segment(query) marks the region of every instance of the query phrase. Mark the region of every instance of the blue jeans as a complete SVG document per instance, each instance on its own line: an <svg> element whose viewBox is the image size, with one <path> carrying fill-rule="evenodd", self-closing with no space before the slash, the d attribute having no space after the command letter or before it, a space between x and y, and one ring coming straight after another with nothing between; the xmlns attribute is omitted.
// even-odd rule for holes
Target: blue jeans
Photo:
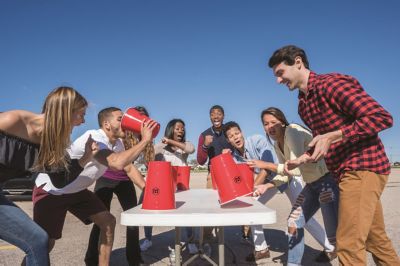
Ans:
<svg viewBox="0 0 400 266"><path fill-rule="evenodd" d="M288 254L288 265L300 265L304 251L304 227L308 220L321 208L322 215L327 236L330 243L335 246L336 244L336 232L338 221L338 214L339 192L338 185L331 175L329 173L312 183L307 183L294 204L288 218L288 227L291 228L295 227L297 232L293 235L289 233L288 238L289 249Z"/></svg>
<svg viewBox="0 0 400 266"><path fill-rule="evenodd" d="M47 233L38 225L25 213L17 206L2 195L2 192L0 188L0 239L7 241L9 243L18 247L26 253L26 266L45 266L49 265L48 240Z"/></svg>

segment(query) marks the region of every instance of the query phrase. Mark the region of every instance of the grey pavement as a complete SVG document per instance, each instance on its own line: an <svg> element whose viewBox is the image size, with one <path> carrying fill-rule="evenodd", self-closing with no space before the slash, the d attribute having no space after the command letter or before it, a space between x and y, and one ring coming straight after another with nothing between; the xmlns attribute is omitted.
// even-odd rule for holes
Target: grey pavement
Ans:
<svg viewBox="0 0 400 266"><path fill-rule="evenodd" d="M83 261L91 226L84 225L72 215L68 214L65 224L62 239L58 240L54 249L51 253L51 264L57 266L73 266L84 265ZM277 223L264 226L264 230L271 253L271 258L262 260L258 265L281 265L287 255L286 248L286 219L290 209L290 204L285 194L277 194L266 206L277 210ZM398 254L400 254L400 209L398 205L400 201L400 169L393 169L382 197L385 217L386 230L393 243ZM169 253L168 246L173 246L175 234L173 227L154 227L153 232L153 245L148 251L141 253L147 265L169 265ZM226 246L225 257L226 265L256 265L250 263L246 263L245 258L253 249L250 243L241 242L240 226L225 228L225 240ZM114 246L111 258L111 265L118 266L128 265L125 258L125 227L119 224L120 214L122 210L114 196L111 212L117 217ZM0 265L9 266L20 265L24 255L22 251L0 240ZM302 263L306 265L338 265L337 260L324 264L312 262L322 248L306 231L306 247ZM206 175L202 173L191 173L191 188L204 188L206 183ZM32 216L32 203L28 201L16 202L25 212ZM209 263L205 260L199 258L189 265L209 265ZM213 249L212 258L217 262L217 244L212 244ZM186 249L183 253L183 260L190 258ZM322 225L321 215L319 211L315 216ZM142 242L144 236L143 228L140 228L140 237ZM370 255L368 265L374 265Z"/></svg>

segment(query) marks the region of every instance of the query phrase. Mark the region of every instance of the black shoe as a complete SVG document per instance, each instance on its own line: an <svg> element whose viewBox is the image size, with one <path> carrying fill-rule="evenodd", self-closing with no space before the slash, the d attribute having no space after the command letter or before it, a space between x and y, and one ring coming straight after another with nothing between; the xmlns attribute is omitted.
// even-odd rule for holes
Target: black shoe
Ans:
<svg viewBox="0 0 400 266"><path fill-rule="evenodd" d="M335 251L331 252L321 251L315 259L316 262L325 263L329 262L333 260L337 257L337 255Z"/></svg>

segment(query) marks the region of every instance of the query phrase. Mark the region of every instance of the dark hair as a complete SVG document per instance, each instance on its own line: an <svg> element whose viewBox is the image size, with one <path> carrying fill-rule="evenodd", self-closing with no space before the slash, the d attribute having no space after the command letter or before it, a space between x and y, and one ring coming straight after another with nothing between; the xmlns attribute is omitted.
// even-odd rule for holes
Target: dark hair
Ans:
<svg viewBox="0 0 400 266"><path fill-rule="evenodd" d="M168 138L169 139L173 139L174 132L174 128L177 123L182 123L184 127L186 125L182 119L171 119L173 120L169 121L167 125L165 130L164 137ZM186 137L186 132L184 131L182 138L182 142L185 142L186 140L185 135Z"/></svg>
<svg viewBox="0 0 400 266"><path fill-rule="evenodd" d="M103 122L107 120L111 114L111 113L116 111L120 111L122 110L116 107L109 107L101 110L98 114L98 121L99 127L102 127Z"/></svg>
<svg viewBox="0 0 400 266"><path fill-rule="evenodd" d="M213 110L220 110L224 116L224 110L222 106L218 105L214 105L210 108L209 113L211 114Z"/></svg>
<svg viewBox="0 0 400 266"><path fill-rule="evenodd" d="M134 107L134 109L140 112L140 113L145 115L149 117L149 114L147 110L144 106L138 106Z"/></svg>
<svg viewBox="0 0 400 266"><path fill-rule="evenodd" d="M268 64L270 68L272 68L277 65L283 62L290 66L294 64L295 62L295 58L299 56L300 57L301 57L303 63L306 68L309 69L309 63L306 54L304 50L296 46L292 45L287 45L275 51L271 57L270 58Z"/></svg>
<svg viewBox="0 0 400 266"><path fill-rule="evenodd" d="M238 123L237 123L233 121L230 121L226 123L223 126L223 132L225 137L228 138L227 135L227 131L228 131L233 128L236 127L241 131L241 129Z"/></svg>
<svg viewBox="0 0 400 266"><path fill-rule="evenodd" d="M261 112L261 121L263 124L263 116L267 114L272 115L282 123L285 127L289 125L289 123L286 118L283 112L279 109L275 107L269 107Z"/></svg>

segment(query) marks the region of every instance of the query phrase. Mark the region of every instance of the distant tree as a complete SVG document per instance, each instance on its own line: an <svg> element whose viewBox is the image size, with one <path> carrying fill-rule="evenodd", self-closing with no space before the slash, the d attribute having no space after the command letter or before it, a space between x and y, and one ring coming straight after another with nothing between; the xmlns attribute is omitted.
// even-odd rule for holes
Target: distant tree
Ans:
<svg viewBox="0 0 400 266"><path fill-rule="evenodd" d="M193 166L194 167L198 166L198 163L196 159L194 158L193 158L189 160L189 164Z"/></svg>

